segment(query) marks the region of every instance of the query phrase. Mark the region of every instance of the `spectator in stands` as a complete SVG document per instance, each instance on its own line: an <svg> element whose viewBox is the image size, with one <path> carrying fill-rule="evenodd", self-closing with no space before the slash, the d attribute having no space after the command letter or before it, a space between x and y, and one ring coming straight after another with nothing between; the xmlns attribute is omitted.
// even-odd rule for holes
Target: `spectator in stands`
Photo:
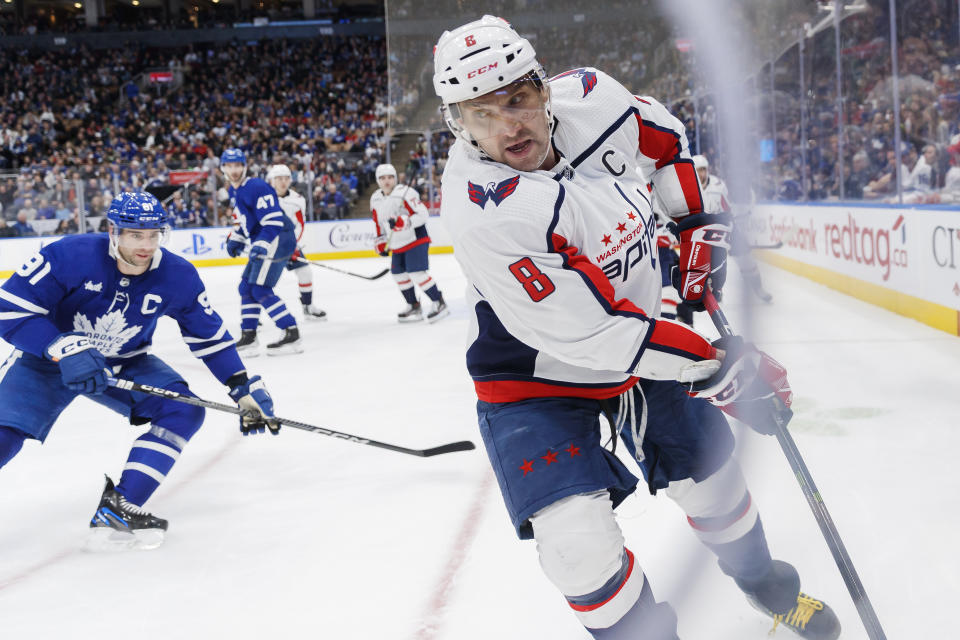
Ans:
<svg viewBox="0 0 960 640"><path fill-rule="evenodd" d="M52 203L55 208L55 215L56 219L60 220L69 219L71 212L70 208L65 205L61 200L56 200Z"/></svg>
<svg viewBox="0 0 960 640"><path fill-rule="evenodd" d="M864 189L871 181L872 174L869 168L869 158L866 152L861 150L854 154L852 164L852 168L845 181L845 196L847 199L860 200L864 198Z"/></svg>
<svg viewBox="0 0 960 640"><path fill-rule="evenodd" d="M40 205L38 208L36 217L39 219L54 219L56 216L56 209L47 198L41 197L40 201Z"/></svg>
<svg viewBox="0 0 960 640"><path fill-rule="evenodd" d="M7 224L7 221L2 217L0 217L0 238L6 238L15 237L18 235L17 230Z"/></svg>
<svg viewBox="0 0 960 640"><path fill-rule="evenodd" d="M23 202L23 206L18 210L17 219L19 220L21 212L27 222L36 219L37 215L37 210L34 206L34 200L30 197L26 197Z"/></svg>
<svg viewBox="0 0 960 640"><path fill-rule="evenodd" d="M326 191L320 201L319 205L324 219L338 219L346 217L347 203L343 195L338 189L336 184L331 182L326 187Z"/></svg>
<svg viewBox="0 0 960 640"><path fill-rule="evenodd" d="M17 214L16 221L11 227L16 231L18 236L23 237L32 237L37 235L37 233L29 223L25 212L22 208Z"/></svg>
<svg viewBox="0 0 960 640"><path fill-rule="evenodd" d="M71 218L61 219L55 231L54 230L55 235L61 235L77 233L78 228L75 216L71 216Z"/></svg>

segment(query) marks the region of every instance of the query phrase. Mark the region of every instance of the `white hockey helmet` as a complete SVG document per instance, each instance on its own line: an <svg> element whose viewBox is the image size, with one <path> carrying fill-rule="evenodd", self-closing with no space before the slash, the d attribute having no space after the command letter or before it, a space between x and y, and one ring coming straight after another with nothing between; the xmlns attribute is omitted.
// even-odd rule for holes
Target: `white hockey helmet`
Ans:
<svg viewBox="0 0 960 640"><path fill-rule="evenodd" d="M284 164L274 164L268 171L266 175L266 179L268 182L274 178L279 177L288 177L292 178L292 174L288 166Z"/></svg>
<svg viewBox="0 0 960 640"><path fill-rule="evenodd" d="M397 172L395 168L392 164L381 164L376 167L375 174L376 180L383 176L388 176L386 175L397 177Z"/></svg>
<svg viewBox="0 0 960 640"><path fill-rule="evenodd" d="M540 87L546 87L546 74L536 58L536 53L531 43L516 32L505 19L486 14L480 19L443 33L434 48L434 90L443 103L442 110L446 124L455 135L477 147L477 143L461 123L456 110L450 108L457 103L479 97L529 76ZM547 122L551 121L549 96L545 104Z"/></svg>
<svg viewBox="0 0 960 640"><path fill-rule="evenodd" d="M698 154L693 156L692 159L695 169L705 168L709 168L709 163L706 157L703 155Z"/></svg>

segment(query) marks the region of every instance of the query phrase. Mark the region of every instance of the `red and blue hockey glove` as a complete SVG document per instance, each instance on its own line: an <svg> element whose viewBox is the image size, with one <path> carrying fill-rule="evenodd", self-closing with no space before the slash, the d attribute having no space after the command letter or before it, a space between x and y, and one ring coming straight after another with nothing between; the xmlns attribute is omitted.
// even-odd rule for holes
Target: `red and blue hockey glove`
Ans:
<svg viewBox="0 0 960 640"><path fill-rule="evenodd" d="M225 248L228 254L232 257L237 257L241 255L246 246L246 242L229 237L228 237Z"/></svg>
<svg viewBox="0 0 960 640"><path fill-rule="evenodd" d="M730 415L745 423L758 432L769 435L776 433L777 424L785 427L791 416L792 392L787 377L786 369L778 362L738 336L722 337L713 343L714 347L725 352L719 366L709 378L690 383L689 392L695 397L706 399Z"/></svg>
<svg viewBox="0 0 960 640"><path fill-rule="evenodd" d="M669 223L670 230L679 240L680 256L678 265L674 267L671 275L673 285L678 291L682 299L693 307L696 312L704 310L702 297L710 279L710 286L715 293L719 293L725 280L726 272L726 258L731 228L728 214L697 214L683 218L677 223Z"/></svg>
<svg viewBox="0 0 960 640"><path fill-rule="evenodd" d="M238 374L230 379L228 383L231 387L228 395L247 413L240 418L240 431L244 436L252 434L263 433L267 428L273 436L279 433L280 425L275 419L272 399L259 375L248 379L246 374Z"/></svg>
<svg viewBox="0 0 960 640"><path fill-rule="evenodd" d="M86 335L78 332L73 332L60 335L47 346L44 353L46 357L59 365L62 380L65 386L71 390L94 395L102 394L107 388L106 362L104 356L95 348Z"/></svg>
<svg viewBox="0 0 960 640"><path fill-rule="evenodd" d="M386 239L384 236L379 236L376 241L376 250L379 255L385 257L389 255L389 252L387 248Z"/></svg>

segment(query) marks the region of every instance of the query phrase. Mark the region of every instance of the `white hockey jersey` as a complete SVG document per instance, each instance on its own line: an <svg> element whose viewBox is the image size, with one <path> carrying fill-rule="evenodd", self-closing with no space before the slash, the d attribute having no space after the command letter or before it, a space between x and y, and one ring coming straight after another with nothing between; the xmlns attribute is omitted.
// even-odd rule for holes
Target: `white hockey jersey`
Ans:
<svg viewBox="0 0 960 640"><path fill-rule="evenodd" d="M653 99L635 97L612 78L594 69L578 69L552 78L553 141L563 158L551 171L518 172L507 165L483 159L475 149L460 140L453 145L442 179L442 217L454 243L455 255L468 281L468 304L473 313L468 336L467 366L481 401L500 402L547 396L610 398L633 385L638 377L675 380L681 366L716 355L707 340L682 324L657 319L661 297L661 277L657 258L655 222L646 184L653 181L664 211L675 217L702 212L702 200L682 124Z"/></svg>
<svg viewBox="0 0 960 640"><path fill-rule="evenodd" d="M287 217L293 222L296 237L299 244L303 235L305 224L306 201L304 197L292 189L289 189L286 195L279 198L280 205Z"/></svg>
<svg viewBox="0 0 960 640"><path fill-rule="evenodd" d="M708 174L707 185L700 185L702 194L705 213L722 213L730 211L729 196L726 184L719 178L712 174Z"/></svg>
<svg viewBox="0 0 960 640"><path fill-rule="evenodd" d="M425 227L430 213L420 199L415 189L404 185L396 185L389 195L385 195L381 189L377 189L370 199L371 215L376 226L377 240L378 245L389 240L389 249L396 253L402 253L414 247L431 242ZM396 221L395 228L391 230L388 220L393 217Z"/></svg>

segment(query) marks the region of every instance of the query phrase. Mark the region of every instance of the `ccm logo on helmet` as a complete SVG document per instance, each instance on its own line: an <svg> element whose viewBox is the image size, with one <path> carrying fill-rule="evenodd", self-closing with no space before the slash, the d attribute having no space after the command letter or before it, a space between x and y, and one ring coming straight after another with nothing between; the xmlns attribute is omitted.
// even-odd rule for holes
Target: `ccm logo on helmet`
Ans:
<svg viewBox="0 0 960 640"><path fill-rule="evenodd" d="M467 78L473 78L486 72L497 68L498 63L494 62L494 63L484 66L469 72L467 75Z"/></svg>

